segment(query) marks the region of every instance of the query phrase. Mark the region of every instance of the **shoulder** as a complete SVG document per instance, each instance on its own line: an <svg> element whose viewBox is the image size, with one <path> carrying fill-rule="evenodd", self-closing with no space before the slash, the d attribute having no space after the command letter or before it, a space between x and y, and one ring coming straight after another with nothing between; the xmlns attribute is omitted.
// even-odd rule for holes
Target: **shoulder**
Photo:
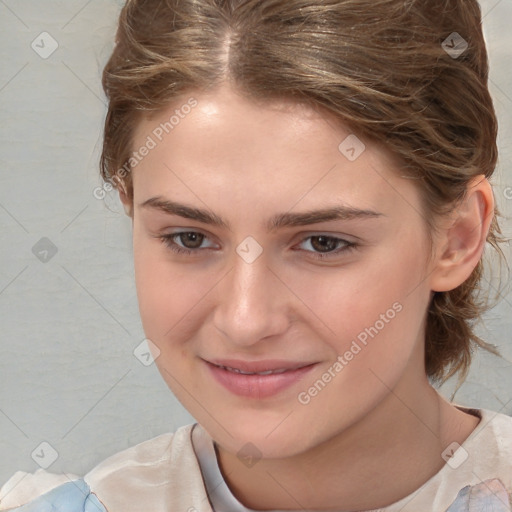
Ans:
<svg viewBox="0 0 512 512"><path fill-rule="evenodd" d="M478 409L481 420L474 431L458 450L459 456L452 459L452 464L448 463L443 474L445 483L445 491L452 493L456 489L460 490L446 512L461 512L475 509L482 510L511 511L512 497L512 416L486 409Z"/></svg>
<svg viewBox="0 0 512 512"><path fill-rule="evenodd" d="M491 479L472 485L468 485L460 490L455 500L445 512L464 512L476 510L502 512L510 512L512 503L512 491L509 491L499 478Z"/></svg>
<svg viewBox="0 0 512 512"><path fill-rule="evenodd" d="M85 507L88 499L91 504L97 500L102 508L96 509L93 504L92 510L130 510L126 505L136 494L139 507L148 493L148 488L164 488L171 480L179 477L178 468L200 471L196 461L190 435L194 424L179 427L174 433L166 433L123 450L107 458L81 478L74 475L54 474L41 470L31 473L17 472L0 488L0 511L6 511L22 505L30 505L37 500L39 509L21 508L19 512L46 511L40 504L48 503L48 498L67 500L66 504L76 504L76 510L89 512ZM66 512L74 512L75 508L67 505ZM61 510L50 506L47 511ZM50 496L51 491L56 493Z"/></svg>
<svg viewBox="0 0 512 512"><path fill-rule="evenodd" d="M482 450L490 450L494 458L501 459L507 462L507 467L512 468L512 416L486 409L479 409L482 418L474 433L471 437L474 443L472 443L475 447L479 445Z"/></svg>
<svg viewBox="0 0 512 512"><path fill-rule="evenodd" d="M0 503L0 510L22 512L92 512L107 512L98 498L91 491L84 479L70 479L64 475L56 475L43 472L45 474L32 474L17 472L10 481L11 485L2 487L2 492L5 496ZM9 499L10 492L23 480L25 480L24 492L27 494L25 498L21 497L19 489L16 498L13 494ZM34 496L29 498L27 492L31 492ZM48 486L52 486L51 490L47 490ZM64 484L62 476L66 479Z"/></svg>
<svg viewBox="0 0 512 512"><path fill-rule="evenodd" d="M512 493L512 416L486 409L475 409L481 419L478 425L459 449L457 466L460 464L460 469L457 467L457 472L463 472L463 468L470 472L480 475L480 480L500 478L508 490Z"/></svg>
<svg viewBox="0 0 512 512"><path fill-rule="evenodd" d="M452 512L487 511L512 512L512 417L492 410L471 408L457 405L458 408L480 418L480 422L466 440L460 445L454 442L447 447L442 456L446 463L437 473L419 488L399 501L385 508L386 512L415 512L419 511Z"/></svg>
<svg viewBox="0 0 512 512"><path fill-rule="evenodd" d="M84 479L109 511L115 512L120 511L127 512L145 510L163 510L162 506L165 502L165 510L187 510L195 508L199 512L212 509L207 508L208 502L200 468L193 447L191 435L195 423L181 427L172 434L165 434L144 442L111 456L85 475Z"/></svg>
<svg viewBox="0 0 512 512"><path fill-rule="evenodd" d="M482 418L488 422L490 422L498 429L503 428L507 431L510 436L511 432L510 429L512 425L512 416L504 413L491 410L487 409L476 409L481 412Z"/></svg>
<svg viewBox="0 0 512 512"><path fill-rule="evenodd" d="M83 477L90 484L95 486L100 485L102 481L110 480L119 476L128 474L135 471L139 474L151 472L160 467L171 463L182 455L183 451L187 451L188 445L190 442L190 435L193 425L187 425L180 428L175 432L163 434L135 445L117 453L109 457L100 463Z"/></svg>

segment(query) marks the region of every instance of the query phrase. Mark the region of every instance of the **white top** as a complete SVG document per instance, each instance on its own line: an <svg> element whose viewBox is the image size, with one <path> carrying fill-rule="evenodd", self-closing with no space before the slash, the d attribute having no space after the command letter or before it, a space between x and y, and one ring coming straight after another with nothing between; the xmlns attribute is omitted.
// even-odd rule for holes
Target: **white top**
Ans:
<svg viewBox="0 0 512 512"><path fill-rule="evenodd" d="M17 472L0 488L0 511L12 510L22 506L21 512L255 512L243 506L234 496L222 476L217 461L213 440L198 423L181 427L174 433L164 434L124 450L106 459L82 478L75 475L53 474L40 469L33 473ZM413 493L390 506L370 512L512 512L512 417L485 409L472 409L457 407L482 418L477 427L447 461L440 471Z"/></svg>

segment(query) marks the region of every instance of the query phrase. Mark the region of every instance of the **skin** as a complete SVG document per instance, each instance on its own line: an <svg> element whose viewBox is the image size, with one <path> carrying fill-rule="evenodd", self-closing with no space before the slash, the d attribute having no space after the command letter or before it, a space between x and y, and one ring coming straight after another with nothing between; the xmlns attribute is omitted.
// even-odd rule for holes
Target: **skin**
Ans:
<svg viewBox="0 0 512 512"><path fill-rule="evenodd" d="M365 140L366 150L354 161L349 161L337 147L351 132L328 113L283 100L256 105L226 85L214 92L185 95L184 100L138 123L132 147L140 148L154 129L192 96L199 102L133 170L134 202L121 191L120 196L132 219L135 274L141 318L146 335L159 349L156 365L174 394L214 439L219 465L232 492L247 507L259 510L278 509L364 510L386 506L410 494L444 466L441 454L454 440L461 445L478 423L478 419L454 407L436 392L427 380L424 365L424 317L432 292L454 289L468 277L481 256L494 206L491 187L482 175L473 180L466 200L454 214L440 221L431 260L425 221L415 181L401 177L398 163L384 148ZM213 380L202 361L217 358L253 360L278 359L318 363L313 373L277 395L259 400L236 396ZM330 221L267 232L265 223L274 213L293 213L342 204L379 213L379 217ZM402 309L306 406L297 399L349 349L353 340L398 301ZM208 210L230 223L230 230L139 206L154 195ZM321 234L359 243L356 248L320 261L322 245L310 238ZM199 251L197 256L175 254L157 237L186 230L206 235L197 242L174 236L176 244ZM264 249L256 260L248 264L235 249L249 235ZM250 468L236 454L250 441L262 455Z"/></svg>

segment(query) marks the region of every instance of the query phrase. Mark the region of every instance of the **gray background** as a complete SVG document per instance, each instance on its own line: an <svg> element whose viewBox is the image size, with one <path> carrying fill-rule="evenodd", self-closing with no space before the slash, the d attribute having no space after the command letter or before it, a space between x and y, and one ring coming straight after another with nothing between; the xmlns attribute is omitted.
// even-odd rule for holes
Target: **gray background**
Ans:
<svg viewBox="0 0 512 512"><path fill-rule="evenodd" d="M97 170L106 105L100 83L101 70L111 51L121 0L0 0L0 32L2 60L0 71L0 328L0 486L17 470L34 471L40 467L31 453L46 453L38 462L45 465L53 452L39 443L48 442L59 455L48 471L83 474L110 454L193 421L166 387L154 364L146 367L133 353L144 338L138 311L134 281L130 223L114 193L108 193L103 201L94 197L93 190L102 184ZM500 122L500 162L494 182L496 199L507 218L503 223L504 233L511 237L512 181L512 31L512 0L483 0L484 26L491 62L491 88ZM454 399L456 403L491 409L512 415L512 354L511 327L512 295L506 290L500 302L488 315L480 331L484 339L498 346L506 360L478 352L468 379ZM57 41L58 48L44 60L30 45L44 31ZM453 379L440 390L448 399L454 386ZM52 47L48 38L42 51ZM495 287L497 278L488 277Z"/></svg>

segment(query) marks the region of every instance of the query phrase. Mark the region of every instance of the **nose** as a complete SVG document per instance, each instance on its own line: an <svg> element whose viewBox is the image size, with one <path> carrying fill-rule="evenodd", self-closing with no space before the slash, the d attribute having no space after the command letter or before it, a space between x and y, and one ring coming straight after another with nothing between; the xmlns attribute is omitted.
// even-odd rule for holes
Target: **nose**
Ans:
<svg viewBox="0 0 512 512"><path fill-rule="evenodd" d="M292 293L281 280L277 272L270 268L264 253L251 263L247 262L235 253L232 268L218 285L217 301L213 318L215 327L226 336L230 343L241 347L253 345L266 338L270 338L285 333L289 325L289 310Z"/></svg>

